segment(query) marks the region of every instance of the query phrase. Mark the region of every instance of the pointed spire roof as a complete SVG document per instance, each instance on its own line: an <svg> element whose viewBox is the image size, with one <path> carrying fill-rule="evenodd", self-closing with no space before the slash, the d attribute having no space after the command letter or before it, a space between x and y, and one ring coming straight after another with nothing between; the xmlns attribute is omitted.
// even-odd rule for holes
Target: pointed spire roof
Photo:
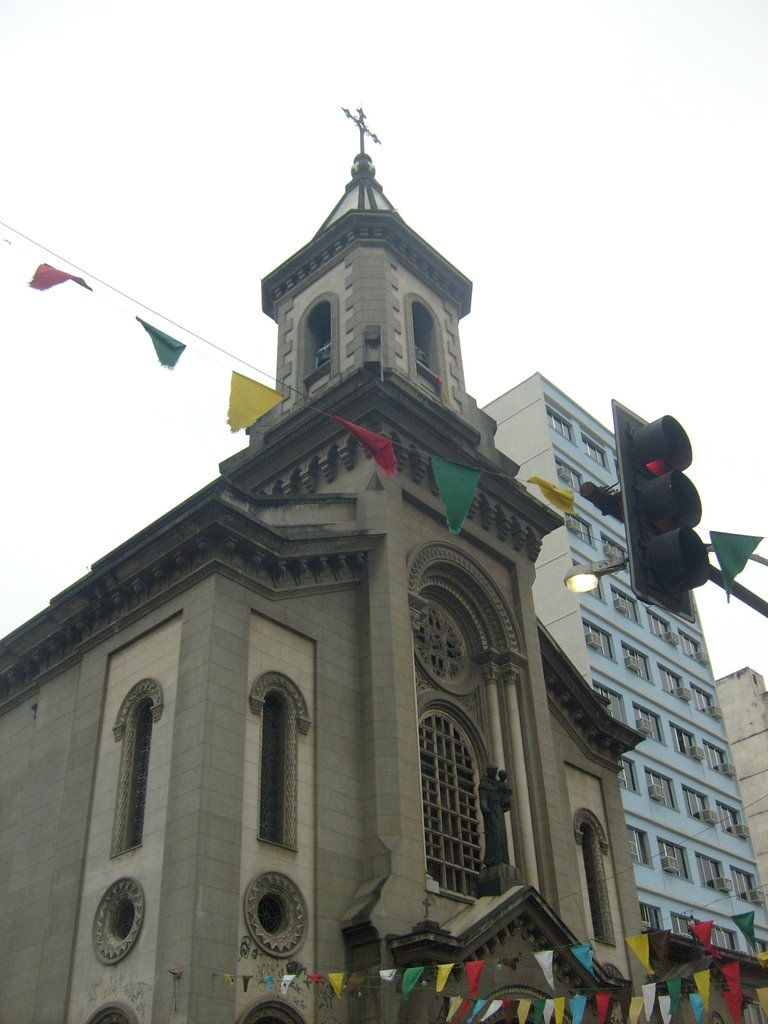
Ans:
<svg viewBox="0 0 768 1024"><path fill-rule="evenodd" d="M385 195L375 176L375 168L368 153L362 152L355 158L351 171L352 177L345 189L345 193L325 220L316 234L316 238L350 211L381 212L397 213L395 208Z"/></svg>

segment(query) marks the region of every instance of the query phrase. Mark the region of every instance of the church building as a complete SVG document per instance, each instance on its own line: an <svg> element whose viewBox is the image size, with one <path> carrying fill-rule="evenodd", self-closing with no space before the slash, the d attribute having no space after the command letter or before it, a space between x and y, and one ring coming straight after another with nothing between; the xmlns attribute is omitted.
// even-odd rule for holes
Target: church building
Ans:
<svg viewBox="0 0 768 1024"><path fill-rule="evenodd" d="M263 310L277 325L277 386L287 398L249 429L249 447L223 464L218 478L109 554L0 645L0 1018L7 1024L370 1024L386 1021L443 1022L454 1014L457 998L483 999L490 1024L517 1019L520 1000L638 990L645 975L624 940L642 930L617 776L621 756L642 737L615 719L536 618L531 591L541 542L563 519L516 480L517 466L494 446L495 425L465 390L458 323L470 310L472 282L410 228L385 196L362 144L343 196L309 242L263 279ZM461 533L450 533L432 467L432 455L482 472ZM385 474L339 418L392 439L398 469ZM466 965L482 963L470 994ZM551 951L551 980L535 955ZM597 1020L592 1000L584 1020Z"/></svg>

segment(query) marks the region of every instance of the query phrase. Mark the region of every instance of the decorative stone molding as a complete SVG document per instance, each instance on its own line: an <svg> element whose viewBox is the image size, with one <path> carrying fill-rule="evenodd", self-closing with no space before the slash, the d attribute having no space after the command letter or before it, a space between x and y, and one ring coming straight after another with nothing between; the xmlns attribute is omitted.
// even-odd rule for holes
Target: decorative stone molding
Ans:
<svg viewBox="0 0 768 1024"><path fill-rule="evenodd" d="M287 958L299 949L305 937L307 924L307 908L302 893L291 879L279 872L265 872L253 878L246 890L244 898L244 913L247 928L254 941L263 952L279 958Z"/></svg>
<svg viewBox="0 0 768 1024"><path fill-rule="evenodd" d="M135 685L124 698L118 713L113 730L115 741L123 740L127 722L138 704L149 698L152 702L151 710L153 722L157 722L161 717L163 709L163 698L161 686L154 679L146 678Z"/></svg>
<svg viewBox="0 0 768 1024"><path fill-rule="evenodd" d="M139 882L132 878L124 877L112 883L101 898L95 914L92 933L94 948L97 957L103 964L115 964L130 952L138 938L144 918L145 910L145 900L143 890ZM98 1024L112 1024L108 1019ZM119 1024L123 1024L119 1017Z"/></svg>
<svg viewBox="0 0 768 1024"><path fill-rule="evenodd" d="M596 815L591 810L582 807L575 812L574 819L574 835L578 845L582 845L583 834L582 827L584 824L588 824L594 832L599 844L601 852L605 855L609 850L609 844L603 827Z"/></svg>
<svg viewBox="0 0 768 1024"><path fill-rule="evenodd" d="M296 727L303 736L308 733L311 724L306 701L299 687L288 677L282 673L275 671L268 671L259 676L252 684L249 702L251 712L256 715L261 715L263 710L265 697L271 691L276 691L281 694L294 713Z"/></svg>
<svg viewBox="0 0 768 1024"><path fill-rule="evenodd" d="M283 1000L271 999L261 999L248 1008L238 1019L236 1024L275 1024L305 1024L304 1018L295 1008Z"/></svg>
<svg viewBox="0 0 768 1024"><path fill-rule="evenodd" d="M139 1024L139 1020L132 1008L125 1004L121 1003L112 1003L99 1009L88 1019L87 1024Z"/></svg>

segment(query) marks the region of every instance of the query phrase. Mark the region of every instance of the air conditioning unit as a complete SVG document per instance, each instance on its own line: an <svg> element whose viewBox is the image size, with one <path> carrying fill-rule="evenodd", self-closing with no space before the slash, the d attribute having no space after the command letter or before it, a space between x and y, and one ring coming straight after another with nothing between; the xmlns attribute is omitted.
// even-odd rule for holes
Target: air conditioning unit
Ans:
<svg viewBox="0 0 768 1024"><path fill-rule="evenodd" d="M709 665L709 660L705 652L701 651L696 651L692 656L695 661L703 665Z"/></svg>
<svg viewBox="0 0 768 1024"><path fill-rule="evenodd" d="M727 827L727 831L731 834L740 838L745 839L750 838L750 830L746 825L740 823L736 824L733 824Z"/></svg>
<svg viewBox="0 0 768 1024"><path fill-rule="evenodd" d="M651 720L645 716L639 716L636 720L635 726L637 730L647 736L651 736L653 733L653 725Z"/></svg>
<svg viewBox="0 0 768 1024"><path fill-rule="evenodd" d="M567 467L563 466L557 466L557 475L560 480L566 483L570 486L573 482L573 474Z"/></svg>
<svg viewBox="0 0 768 1024"><path fill-rule="evenodd" d="M607 559L616 560L626 557L622 549L608 542L604 542L603 547L603 553Z"/></svg>
<svg viewBox="0 0 768 1024"><path fill-rule="evenodd" d="M716 765L716 770L722 774L730 778L736 778L736 769L734 764L730 762L723 762Z"/></svg>
<svg viewBox="0 0 768 1024"><path fill-rule="evenodd" d="M675 646L679 645L680 641L679 635L675 631L668 630L663 632L662 637L663 640Z"/></svg>
<svg viewBox="0 0 768 1024"><path fill-rule="evenodd" d="M705 808L695 812L694 816L698 819L710 824L717 824L719 820L719 816L717 812L709 808Z"/></svg>
<svg viewBox="0 0 768 1024"><path fill-rule="evenodd" d="M730 892L732 889L732 884L730 880L724 877L717 877L711 880L711 887L721 892Z"/></svg>
<svg viewBox="0 0 768 1024"><path fill-rule="evenodd" d="M624 661L626 668L638 675L644 675L642 663L639 657L632 655L625 655Z"/></svg>
<svg viewBox="0 0 768 1024"><path fill-rule="evenodd" d="M666 802L666 795L664 787L662 785L652 784L648 786L648 792L649 798L658 802Z"/></svg>
<svg viewBox="0 0 768 1024"><path fill-rule="evenodd" d="M676 858L664 855L660 857L660 865L663 870L669 873L679 875L679 864Z"/></svg>
<svg viewBox="0 0 768 1024"><path fill-rule="evenodd" d="M686 702L690 702L692 698L692 693L690 689L684 686L679 686L674 689L673 694L678 698Z"/></svg>
<svg viewBox="0 0 768 1024"><path fill-rule="evenodd" d="M713 704L708 706L704 709L705 713L710 717L716 720L721 720L723 716L721 710L718 706Z"/></svg>
<svg viewBox="0 0 768 1024"><path fill-rule="evenodd" d="M704 748L695 745L689 747L687 752L689 757L698 761L703 761L705 756Z"/></svg>
<svg viewBox="0 0 768 1024"><path fill-rule="evenodd" d="M614 598L613 604L615 609L625 616L631 616L631 607L628 600L625 598L617 595Z"/></svg>
<svg viewBox="0 0 768 1024"><path fill-rule="evenodd" d="M755 905L760 905L765 903L765 897L763 893L760 889L752 889L744 892L744 898L751 903Z"/></svg>
<svg viewBox="0 0 768 1024"><path fill-rule="evenodd" d="M587 631L585 634L585 640L587 645L598 650L602 650L603 644L600 635L593 631Z"/></svg>

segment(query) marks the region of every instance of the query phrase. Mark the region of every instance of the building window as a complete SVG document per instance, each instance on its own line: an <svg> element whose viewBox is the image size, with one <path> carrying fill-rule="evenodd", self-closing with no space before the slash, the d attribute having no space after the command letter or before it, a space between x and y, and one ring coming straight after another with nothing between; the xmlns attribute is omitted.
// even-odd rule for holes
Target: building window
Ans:
<svg viewBox="0 0 768 1024"><path fill-rule="evenodd" d="M659 837L658 844L660 862L660 867L668 873L675 874L687 880L689 876L684 849L679 845Z"/></svg>
<svg viewBox="0 0 768 1024"><path fill-rule="evenodd" d="M609 706L608 710L612 717L620 721L625 721L622 698L619 694L600 684L593 683L593 689L598 693L609 701Z"/></svg>
<svg viewBox="0 0 768 1024"><path fill-rule="evenodd" d="M574 821L576 841L581 847L588 901L594 937L599 941L613 944L614 938L609 903L605 881L604 858L609 848L604 831L597 817L585 807L576 812Z"/></svg>
<svg viewBox="0 0 768 1024"><path fill-rule="evenodd" d="M627 826L628 839L630 848L630 854L633 861L646 865L650 863L650 858L647 833L631 826Z"/></svg>
<svg viewBox="0 0 768 1024"><path fill-rule="evenodd" d="M675 694L683 688L683 681L681 676L666 667L659 665L659 671L662 687L664 691L671 694Z"/></svg>
<svg viewBox="0 0 768 1024"><path fill-rule="evenodd" d="M664 638L669 632L669 623L651 611L648 611L649 628L654 635L660 638Z"/></svg>
<svg viewBox="0 0 768 1024"><path fill-rule="evenodd" d="M605 656L611 658L612 656L612 648L610 635L599 628L583 620L583 626L586 644L591 648L596 650Z"/></svg>
<svg viewBox="0 0 768 1024"><path fill-rule="evenodd" d="M550 427L553 431L572 442L572 430L570 422L549 407L546 407L546 412Z"/></svg>
<svg viewBox="0 0 768 1024"><path fill-rule="evenodd" d="M692 686L691 690L693 697L693 701L694 705L698 710L705 711L714 704L714 699L709 693L696 686Z"/></svg>
<svg viewBox="0 0 768 1024"><path fill-rule="evenodd" d="M673 787L670 779L656 772L649 768L645 768L645 774L649 797L657 802L672 808L675 807Z"/></svg>
<svg viewBox="0 0 768 1024"><path fill-rule="evenodd" d="M696 818L702 818L702 813L709 810L707 796L685 786L682 786L686 808L689 815Z"/></svg>
<svg viewBox="0 0 768 1024"><path fill-rule="evenodd" d="M639 905L640 909L642 923L644 928L654 930L661 930L661 911L659 907L646 904L641 902Z"/></svg>
<svg viewBox="0 0 768 1024"><path fill-rule="evenodd" d="M621 758L621 768L618 775L620 785L627 790L634 792L638 792L638 787L636 771L634 763L630 760L626 758Z"/></svg>
<svg viewBox="0 0 768 1024"><path fill-rule="evenodd" d="M718 747L704 740L704 747L707 764L711 769L719 770L722 765L726 763L726 758L725 751Z"/></svg>
<svg viewBox="0 0 768 1024"><path fill-rule="evenodd" d="M724 879L721 862L697 852L696 857L700 877L702 884L709 887L718 889L722 888L721 881L728 881Z"/></svg>
<svg viewBox="0 0 768 1024"><path fill-rule="evenodd" d="M671 929L674 934L685 936L690 935L690 925L693 919L687 915L675 912L671 912Z"/></svg>
<svg viewBox="0 0 768 1024"><path fill-rule="evenodd" d="M601 542L605 558L613 560L626 560L627 556L626 551L619 543L605 534L601 534Z"/></svg>
<svg viewBox="0 0 768 1024"><path fill-rule="evenodd" d="M717 808L721 827L724 831L733 832L742 824L740 812L735 808L717 801Z"/></svg>
<svg viewBox="0 0 768 1024"><path fill-rule="evenodd" d="M306 317L304 329L306 360L305 374L311 374L322 369L330 370L333 352L333 313L331 302L327 300L321 300L315 304Z"/></svg>
<svg viewBox="0 0 768 1024"><path fill-rule="evenodd" d="M635 727L646 736L660 742L664 741L663 740L659 716L647 708L633 702L633 708L635 715Z"/></svg>
<svg viewBox="0 0 768 1024"><path fill-rule="evenodd" d="M423 303L415 300L411 303L411 315L415 358L417 369L425 369L434 374L438 372L437 345L437 336L435 320L431 313Z"/></svg>
<svg viewBox="0 0 768 1024"><path fill-rule="evenodd" d="M650 674L648 660L645 655L628 645L622 642L622 654L625 666L630 671L646 680L650 680Z"/></svg>
<svg viewBox="0 0 768 1024"><path fill-rule="evenodd" d="M678 752L687 756L692 756L692 752L695 748L695 736L688 731L677 725L670 723L670 729L672 737L674 749Z"/></svg>
<svg viewBox="0 0 768 1024"><path fill-rule="evenodd" d="M616 588L612 586L611 591L613 603L617 611L634 622L638 622L638 614L636 601Z"/></svg>
<svg viewBox="0 0 768 1024"><path fill-rule="evenodd" d="M573 469L560 459L555 457L556 472L559 480L567 486L571 488L575 491L578 491L581 485L581 477L579 473Z"/></svg>
<svg viewBox="0 0 768 1024"><path fill-rule="evenodd" d="M736 951L738 946L736 933L732 930L724 928L718 925L713 925L711 933L711 943L715 946L732 951Z"/></svg>
<svg viewBox="0 0 768 1024"><path fill-rule="evenodd" d="M161 716L163 707L162 692L158 682L146 678L131 689L121 704L113 731L115 740L122 744L118 777L118 786L111 852L114 856L141 845L143 837L153 725Z"/></svg>
<svg viewBox="0 0 768 1024"><path fill-rule="evenodd" d="M269 671L258 677L252 686L249 703L252 714L261 716L261 734L259 800L259 839L296 849L296 814L298 779L298 735L307 735L310 725L306 702L298 686L288 677L279 672Z"/></svg>
<svg viewBox="0 0 768 1024"><path fill-rule="evenodd" d="M576 515L566 513L564 517L567 529L585 543L592 545L593 543L591 526L587 521Z"/></svg>
<svg viewBox="0 0 768 1024"><path fill-rule="evenodd" d="M422 720L419 727L421 774L427 870L443 889L467 895L473 895L477 873L481 867L476 790L477 782L474 756L469 742L457 725L446 716L437 712L430 712Z"/></svg>
<svg viewBox="0 0 768 1024"><path fill-rule="evenodd" d="M601 466L605 468L606 464L606 457L605 450L588 436L582 434L582 439L584 443L587 455Z"/></svg>
<svg viewBox="0 0 768 1024"><path fill-rule="evenodd" d="M683 652L690 657L694 657L701 652L701 645L698 641L681 631L680 633L681 645Z"/></svg>
<svg viewBox="0 0 768 1024"><path fill-rule="evenodd" d="M731 874L733 882L733 887L737 896L741 898L748 898L748 894L756 892L756 883L754 874L735 867L731 867Z"/></svg>

